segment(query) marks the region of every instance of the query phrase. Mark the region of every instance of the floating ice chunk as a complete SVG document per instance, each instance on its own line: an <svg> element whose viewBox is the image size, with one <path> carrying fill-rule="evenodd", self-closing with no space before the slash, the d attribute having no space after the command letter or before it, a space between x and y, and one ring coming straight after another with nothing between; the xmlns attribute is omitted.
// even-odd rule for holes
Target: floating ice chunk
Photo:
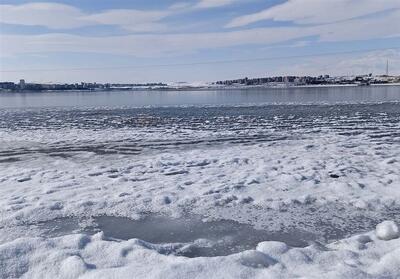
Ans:
<svg viewBox="0 0 400 279"><path fill-rule="evenodd" d="M371 237L367 235L359 235L355 237L355 240L360 243L363 244L367 243L372 241Z"/></svg>
<svg viewBox="0 0 400 279"><path fill-rule="evenodd" d="M254 199L252 197L248 196L249 197L245 197L240 199L240 203L244 204L248 204L254 201Z"/></svg>
<svg viewBox="0 0 400 279"><path fill-rule="evenodd" d="M376 274L385 274L385 276L381 276L381 278L385 277L386 278L398 278L400 273L400 248L399 250L398 248L394 250L384 255L384 256L380 258L379 262L374 265L373 265L371 270Z"/></svg>
<svg viewBox="0 0 400 279"><path fill-rule="evenodd" d="M289 248L286 244L282 242L272 241L264 241L266 242L262 242L257 245L256 250L263 253L268 255L276 259L289 250Z"/></svg>
<svg viewBox="0 0 400 279"><path fill-rule="evenodd" d="M256 178L252 178L248 179L246 184L249 185L256 184L260 184L260 179Z"/></svg>
<svg viewBox="0 0 400 279"><path fill-rule="evenodd" d="M61 263L60 272L63 276L63 278L76 278L83 274L87 269L87 267L85 263L82 259L82 258L76 255L72 255L74 256L71 256L66 259Z"/></svg>
<svg viewBox="0 0 400 279"><path fill-rule="evenodd" d="M283 206L284 206L282 201L273 200L273 202L272 200L269 204L269 207L274 210L278 210Z"/></svg>
<svg viewBox="0 0 400 279"><path fill-rule="evenodd" d="M312 203L315 202L316 198L312 197L313 196L306 194L308 195L304 195L298 198L297 201L301 203L302 204L307 204L307 205Z"/></svg>
<svg viewBox="0 0 400 279"><path fill-rule="evenodd" d="M309 257L304 249L294 248L295 249L291 249L282 255L281 260L282 262L286 262L293 266L303 266L312 263L312 259Z"/></svg>
<svg viewBox="0 0 400 279"><path fill-rule="evenodd" d="M399 237L400 235L398 226L392 221L384 221L376 226L376 235L379 239L384 240L391 240Z"/></svg>
<svg viewBox="0 0 400 279"><path fill-rule="evenodd" d="M170 197L168 196L158 196L156 199L158 204L163 205L167 205L171 203L172 201Z"/></svg>
<svg viewBox="0 0 400 279"><path fill-rule="evenodd" d="M240 261L243 265L251 267L258 268L268 267L278 262L266 254L265 254L255 250L247 250L249 251L245 251L240 254Z"/></svg>
<svg viewBox="0 0 400 279"><path fill-rule="evenodd" d="M26 182L31 180L31 177L21 177L23 178L19 178L18 177L17 182L23 183L21 182Z"/></svg>
<svg viewBox="0 0 400 279"><path fill-rule="evenodd" d="M397 162L398 162L395 158L391 158L387 160L386 159L386 164L393 164Z"/></svg>
<svg viewBox="0 0 400 279"><path fill-rule="evenodd" d="M103 240L105 239L104 232L102 231L97 233L92 236L92 240L95 241Z"/></svg>
<svg viewBox="0 0 400 279"><path fill-rule="evenodd" d="M188 172L189 171L185 170L181 169L183 170L172 170L165 173L164 174L164 175L169 176L179 175L184 174L188 174Z"/></svg>
<svg viewBox="0 0 400 279"><path fill-rule="evenodd" d="M370 205L366 202L362 200L358 200L354 202L354 206L359 209L367 209L369 206Z"/></svg>
<svg viewBox="0 0 400 279"><path fill-rule="evenodd" d="M216 201L215 204L215 205L219 206L223 206L239 199L234 195L230 195L228 196L227 196L221 199Z"/></svg>
<svg viewBox="0 0 400 279"><path fill-rule="evenodd" d="M197 161L194 161L188 162L187 166L190 167L200 167L209 165L212 162L206 159L204 159L204 160L196 162Z"/></svg>
<svg viewBox="0 0 400 279"><path fill-rule="evenodd" d="M63 209L63 203L59 201L56 201L58 202L53 202L55 203L51 204L49 208L51 209L49 210L59 210Z"/></svg>

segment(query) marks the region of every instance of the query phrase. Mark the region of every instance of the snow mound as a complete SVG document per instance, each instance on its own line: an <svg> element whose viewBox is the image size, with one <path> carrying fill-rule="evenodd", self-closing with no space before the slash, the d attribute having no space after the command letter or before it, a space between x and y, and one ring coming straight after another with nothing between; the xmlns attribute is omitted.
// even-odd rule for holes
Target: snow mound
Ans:
<svg viewBox="0 0 400 279"><path fill-rule="evenodd" d="M226 278L319 278L323 274L328 278L397 278L400 273L400 238L390 241L381 241L371 232L367 234L355 236L326 245L313 245L303 248L293 248L283 243L271 241L258 243L257 250L248 250L240 253L219 257L205 257L191 258L161 253L156 245L137 239L122 241L105 240L102 233L91 236L82 234L70 235L54 238L22 238L0 245L0 278L144 278L196 278L201 279ZM387 233L394 231L392 222L385 222L378 227ZM361 241L364 245L358 245Z"/></svg>
<svg viewBox="0 0 400 279"><path fill-rule="evenodd" d="M261 252L254 250L250 250L241 253L240 262L245 266L256 268L259 268L268 267L275 264L277 262L276 261L267 255Z"/></svg>
<svg viewBox="0 0 400 279"><path fill-rule="evenodd" d="M394 239L399 238L400 235L398 226L396 224L394 221L384 221L376 226L376 235L379 239L384 240L390 240Z"/></svg>
<svg viewBox="0 0 400 279"><path fill-rule="evenodd" d="M280 257L283 254L289 250L289 248L285 243L274 241L266 241L258 244L256 250L263 253L268 255L275 259Z"/></svg>

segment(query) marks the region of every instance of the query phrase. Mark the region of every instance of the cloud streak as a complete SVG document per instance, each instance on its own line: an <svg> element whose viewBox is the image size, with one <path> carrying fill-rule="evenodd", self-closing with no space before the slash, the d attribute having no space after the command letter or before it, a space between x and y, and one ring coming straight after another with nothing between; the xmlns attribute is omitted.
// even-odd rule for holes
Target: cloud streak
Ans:
<svg viewBox="0 0 400 279"><path fill-rule="evenodd" d="M362 40L379 39L399 36L398 23L400 19L400 10L395 10L387 15L370 19L359 19L322 25L302 27L286 27L260 28L223 32L174 34L138 34L122 36L102 37L87 37L65 34L22 35L2 35L0 48L3 55L17 55L23 53L68 52L98 53L130 55L141 57L162 56L168 54L178 55L182 52L195 51L247 45L265 45L285 42L289 40L299 39L312 36L317 37L319 42L332 42ZM120 24L124 24L124 18L120 17ZM103 20L108 19L105 15Z"/></svg>
<svg viewBox="0 0 400 279"><path fill-rule="evenodd" d="M0 5L0 22L2 23L31 26L44 26L55 29L65 29L76 28L84 26L97 24L95 22L84 19L85 14L78 9L74 7L67 5L55 3L27 3L29 4L17 5Z"/></svg>
<svg viewBox="0 0 400 279"><path fill-rule="evenodd" d="M400 1L396 0L365 0L361 1L353 0L337 0L331 1L309 0L290 0L282 4L274 6L256 13L240 16L234 19L225 26L230 28L246 26L250 24L265 20L284 21L289 21L298 24L323 24L337 22L356 18L394 9L400 9Z"/></svg>
<svg viewBox="0 0 400 279"><path fill-rule="evenodd" d="M166 28L165 24L161 24L160 21L165 18L171 15L171 11L144 11L134 10L121 9L117 10L110 10L103 12L82 17L83 19L89 22L93 22L96 24L111 25L115 25L119 26L124 29L131 31L138 32L147 32L157 30L161 30Z"/></svg>
<svg viewBox="0 0 400 279"><path fill-rule="evenodd" d="M87 26L104 25L114 25L129 31L141 33L155 31L166 30L166 24L161 22L166 18L181 13L190 12L199 9L207 9L225 6L233 3L238 0L202 0L194 4L178 2L163 10L149 10L119 9L107 10L95 13L86 13L75 7L65 4L46 2L29 3L20 5L0 5L0 23L30 26L43 26L48 28L57 30L62 29L73 29Z"/></svg>
<svg viewBox="0 0 400 279"><path fill-rule="evenodd" d="M115 25L129 31L140 32L145 32L159 30L165 28L165 24L160 23L161 20L173 14L174 10L156 11L150 11L127 9L109 10L91 14L85 13L79 9L68 5L56 3L29 3L21 5L0 5L1 16L0 21L1 23L32 26L43 26L52 29L70 29L88 26L103 25Z"/></svg>
<svg viewBox="0 0 400 279"><path fill-rule="evenodd" d="M195 7L200 8L212 8L226 6L231 4L237 1L238 0L202 0L196 4Z"/></svg>

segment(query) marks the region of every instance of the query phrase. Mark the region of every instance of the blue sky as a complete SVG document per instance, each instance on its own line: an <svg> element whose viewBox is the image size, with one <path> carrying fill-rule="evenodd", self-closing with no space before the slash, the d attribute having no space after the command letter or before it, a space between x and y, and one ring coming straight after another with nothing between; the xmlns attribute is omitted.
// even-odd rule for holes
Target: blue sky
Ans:
<svg viewBox="0 0 400 279"><path fill-rule="evenodd" d="M0 80L17 80L21 78L34 82L73 82L77 81L118 82L178 81L211 81L249 76L282 75L315 75L319 74L346 75L368 73L380 74L384 72L386 62L389 58L391 74L400 74L400 0L394 0L214 0L194 0L190 1L174 0L153 1L143 0L93 0L33 1L16 0L12 1L0 0ZM148 65L193 64L211 61L251 59L251 61L230 63L141 67ZM365 50L359 53L312 56L320 54L354 51ZM256 58L277 58L257 61Z"/></svg>

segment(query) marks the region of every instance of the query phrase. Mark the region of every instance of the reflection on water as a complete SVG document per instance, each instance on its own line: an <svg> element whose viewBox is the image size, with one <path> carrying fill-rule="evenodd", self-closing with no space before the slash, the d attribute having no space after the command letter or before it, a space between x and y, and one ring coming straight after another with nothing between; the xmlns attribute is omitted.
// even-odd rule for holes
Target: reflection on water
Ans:
<svg viewBox="0 0 400 279"><path fill-rule="evenodd" d="M264 230L258 230L249 225L228 220L224 220L203 222L199 216L193 216L176 219L165 217L151 215L139 220L132 220L127 218L106 216L95 217L90 223L74 218L62 218L38 224L47 236L56 236L68 234L72 232L82 232L92 234L102 230L106 238L125 240L136 238L155 245L151 247L162 253L179 255L189 257L203 257L224 256L255 248L257 244L263 241L279 241L284 242L293 247L303 247L307 246L309 242L315 240L316 236L301 230L295 230L276 232L271 232Z"/></svg>
<svg viewBox="0 0 400 279"><path fill-rule="evenodd" d="M138 238L145 241L156 244L171 243L190 243L177 250L176 254L189 257L212 256L220 256L232 254L246 250L255 249L258 243L263 241L272 240L284 242L291 246L298 247L304 247L316 237L301 230L286 232L270 232L263 230L256 230L252 226L228 220L204 222L198 217L174 219L157 216L149 216L141 220L135 221L125 218L104 216L96 218L96 222L99 229L104 232L105 236L126 240L133 238Z"/></svg>
<svg viewBox="0 0 400 279"><path fill-rule="evenodd" d="M237 90L213 90L191 91L123 91L101 92L58 92L28 93L0 93L0 108L51 107L114 107L125 106L132 107L155 106L203 105L236 105L243 104L302 103L326 103L330 104L339 102L377 102L400 101L400 86L372 86L368 87L342 87L320 88L253 89Z"/></svg>

